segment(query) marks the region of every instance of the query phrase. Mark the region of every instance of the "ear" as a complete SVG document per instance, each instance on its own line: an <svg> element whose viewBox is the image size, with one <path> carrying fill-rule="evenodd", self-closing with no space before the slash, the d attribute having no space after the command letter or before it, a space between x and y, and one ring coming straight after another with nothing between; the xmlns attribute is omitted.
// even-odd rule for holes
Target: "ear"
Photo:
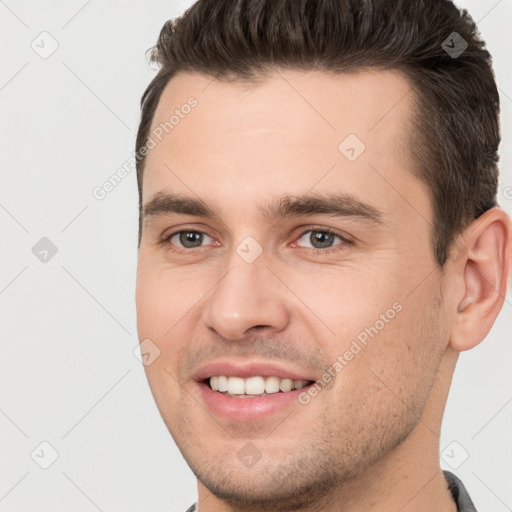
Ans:
<svg viewBox="0 0 512 512"><path fill-rule="evenodd" d="M452 250L448 264L453 266L455 281L450 279L458 293L453 302L455 308L450 341L451 347L458 351L468 350L479 344L488 334L504 303L511 269L512 249L512 227L510 219L505 211L496 207L486 212L465 229L462 235L455 243L456 250Z"/></svg>

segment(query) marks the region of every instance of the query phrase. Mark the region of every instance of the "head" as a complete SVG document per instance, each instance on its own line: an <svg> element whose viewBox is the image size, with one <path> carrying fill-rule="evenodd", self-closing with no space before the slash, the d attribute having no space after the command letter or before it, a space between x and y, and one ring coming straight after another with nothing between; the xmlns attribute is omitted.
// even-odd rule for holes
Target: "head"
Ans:
<svg viewBox="0 0 512 512"><path fill-rule="evenodd" d="M510 269L510 222L496 203L499 132L499 99L489 56L470 16L447 1L244 1L198 1L180 18L166 22L151 57L161 68L144 93L136 150L140 208L137 302L139 337L157 346L161 355L145 367L161 415L198 480L220 500L266 508L304 505L389 459L407 447L436 458L436 437L424 433L438 429L458 351L472 348L485 337L502 305ZM208 377L225 374L235 376L282 376L309 382L302 390L283 393L262 413L249 410L226 413L230 405L218 405Z"/></svg>

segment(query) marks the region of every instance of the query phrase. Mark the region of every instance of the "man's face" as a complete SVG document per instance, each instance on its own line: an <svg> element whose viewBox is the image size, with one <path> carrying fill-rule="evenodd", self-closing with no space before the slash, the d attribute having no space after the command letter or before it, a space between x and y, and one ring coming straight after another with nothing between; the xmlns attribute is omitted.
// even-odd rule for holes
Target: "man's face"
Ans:
<svg viewBox="0 0 512 512"><path fill-rule="evenodd" d="M432 254L430 238L432 209L426 186L413 175L413 164L405 145L412 106L410 84L396 72L384 71L335 76L318 72L305 73L286 71L249 88L191 73L177 75L164 90L151 127L153 131L193 96L198 102L147 155L143 184L143 204L147 207L140 246L137 288L138 329L140 340L150 339L161 353L146 369L149 383L165 423L194 473L213 493L233 502L304 502L338 482L344 482L390 452L417 428L449 339L449 319L443 308L441 275ZM299 389L242 398L210 389L209 377L226 376L233 395L243 388L261 394L261 385L288 390L291 381L322 381ZM227 379L214 379L222 389ZM170 201L170 195L190 202ZM202 202L204 211L191 208Z"/></svg>

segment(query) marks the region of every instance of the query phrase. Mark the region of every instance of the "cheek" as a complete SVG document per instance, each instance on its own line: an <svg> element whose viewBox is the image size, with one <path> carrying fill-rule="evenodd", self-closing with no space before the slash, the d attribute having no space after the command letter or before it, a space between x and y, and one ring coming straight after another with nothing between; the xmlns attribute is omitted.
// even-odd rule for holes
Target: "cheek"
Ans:
<svg viewBox="0 0 512 512"><path fill-rule="evenodd" d="M381 383L383 396L387 396L388 401L395 402L399 408L402 404L411 412L420 414L426 403L435 380L445 348L445 340L447 333L443 311L433 296L418 296L414 298L403 298L403 309L371 343L365 362L373 375L375 381Z"/></svg>
<svg viewBox="0 0 512 512"><path fill-rule="evenodd" d="M181 348L173 338L173 334L179 329L179 323L175 325L178 319L176 316L179 311L177 295L168 284L152 272L140 269L137 276L136 303L138 336L141 343L148 343L153 347L152 351L158 350L158 356L149 364L145 363L144 368L150 387L158 407L163 416L169 414L164 409L166 403L175 403L178 396L174 396L176 391L175 380L177 376L177 362Z"/></svg>
<svg viewBox="0 0 512 512"><path fill-rule="evenodd" d="M178 377L178 366L180 354L184 347L179 344L177 333L180 327L179 318L183 315L181 311L182 305L179 300L180 295L170 287L169 283L150 271L141 270L137 277L136 303L137 315L137 329L140 343L149 343L157 347L158 355L150 364L144 364L144 369L153 397L163 419L168 426L176 424L178 408L170 404L177 404L181 400L180 391L181 387L177 385Z"/></svg>
<svg viewBox="0 0 512 512"><path fill-rule="evenodd" d="M327 359L331 364L340 363L332 370L339 374L339 392L361 393L361 385L377 390L382 402L397 402L397 407L403 402L413 409L421 407L427 398L445 349L449 332L443 309L438 296L438 284L434 276L411 294L408 279L392 277L388 274L387 278L378 280L348 279L341 281L332 280L323 295L322 320L335 332L323 338Z"/></svg>
<svg viewBox="0 0 512 512"><path fill-rule="evenodd" d="M358 338L364 339L372 339L371 333L389 331L390 327L401 314L397 309L402 310L400 289L396 280L390 278L388 273L380 269L367 266L361 268L351 265L343 268L333 268L315 272L313 280L304 278L304 274L290 276L290 287L306 307L299 305L304 313L303 318L312 318L319 327L317 334L318 339L322 339L327 353L333 359L350 347L351 341Z"/></svg>
<svg viewBox="0 0 512 512"><path fill-rule="evenodd" d="M186 409L186 397L183 396L183 391L181 386L177 385L172 371L168 368L169 362L165 361L165 368L161 361L165 358L163 356L150 365L144 367L147 379L156 405L163 420L172 436L175 437L183 427L188 415L183 413Z"/></svg>
<svg viewBox="0 0 512 512"><path fill-rule="evenodd" d="M172 339L173 332L177 332L194 311L194 306L200 298L199 289L192 281L182 278L178 269L158 269L157 264L152 264L144 261L139 263L137 278L136 298L137 322L140 339L148 338L157 340Z"/></svg>

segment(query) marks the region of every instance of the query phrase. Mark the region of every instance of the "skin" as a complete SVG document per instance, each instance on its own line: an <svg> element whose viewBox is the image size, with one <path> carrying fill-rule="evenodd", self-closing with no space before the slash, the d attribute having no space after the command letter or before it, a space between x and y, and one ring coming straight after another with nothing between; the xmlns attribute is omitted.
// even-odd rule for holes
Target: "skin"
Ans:
<svg viewBox="0 0 512 512"><path fill-rule="evenodd" d="M471 224L460 239L465 248L462 257L451 258L441 271L433 256L430 235L433 213L427 187L411 173L414 163L407 149L408 126L413 106L409 83L397 71L366 71L348 76L286 70L251 85L216 80L197 73L177 74L165 88L153 121L153 130L193 95L199 103L147 156L143 184L143 202L145 206L161 191L203 200L218 214L215 218L169 213L144 218L139 257L136 295L139 338L153 340L161 355L144 369L164 422L198 480L199 512L294 510L336 512L391 510L404 512L457 511L439 466L439 438L442 417L458 353L476 345L487 335L504 301L511 260L511 226L505 211L495 207ZM396 302L403 308L306 406L298 402L262 421L231 421L207 411L192 375L199 364L222 357L237 361L276 361L320 378L364 328L371 326ZM339 217L319 214L268 220L262 211L271 199L286 195L348 193L382 212L380 224L353 216ZM353 243L334 238L332 248L313 250L309 234L330 227ZM351 132L364 142L366 150L352 163L337 148ZM240 257L235 248L248 236L254 237L264 252L250 265ZM199 248L181 247L178 237L164 239L182 228L207 234ZM249 468L236 455L250 441L262 457Z"/></svg>

